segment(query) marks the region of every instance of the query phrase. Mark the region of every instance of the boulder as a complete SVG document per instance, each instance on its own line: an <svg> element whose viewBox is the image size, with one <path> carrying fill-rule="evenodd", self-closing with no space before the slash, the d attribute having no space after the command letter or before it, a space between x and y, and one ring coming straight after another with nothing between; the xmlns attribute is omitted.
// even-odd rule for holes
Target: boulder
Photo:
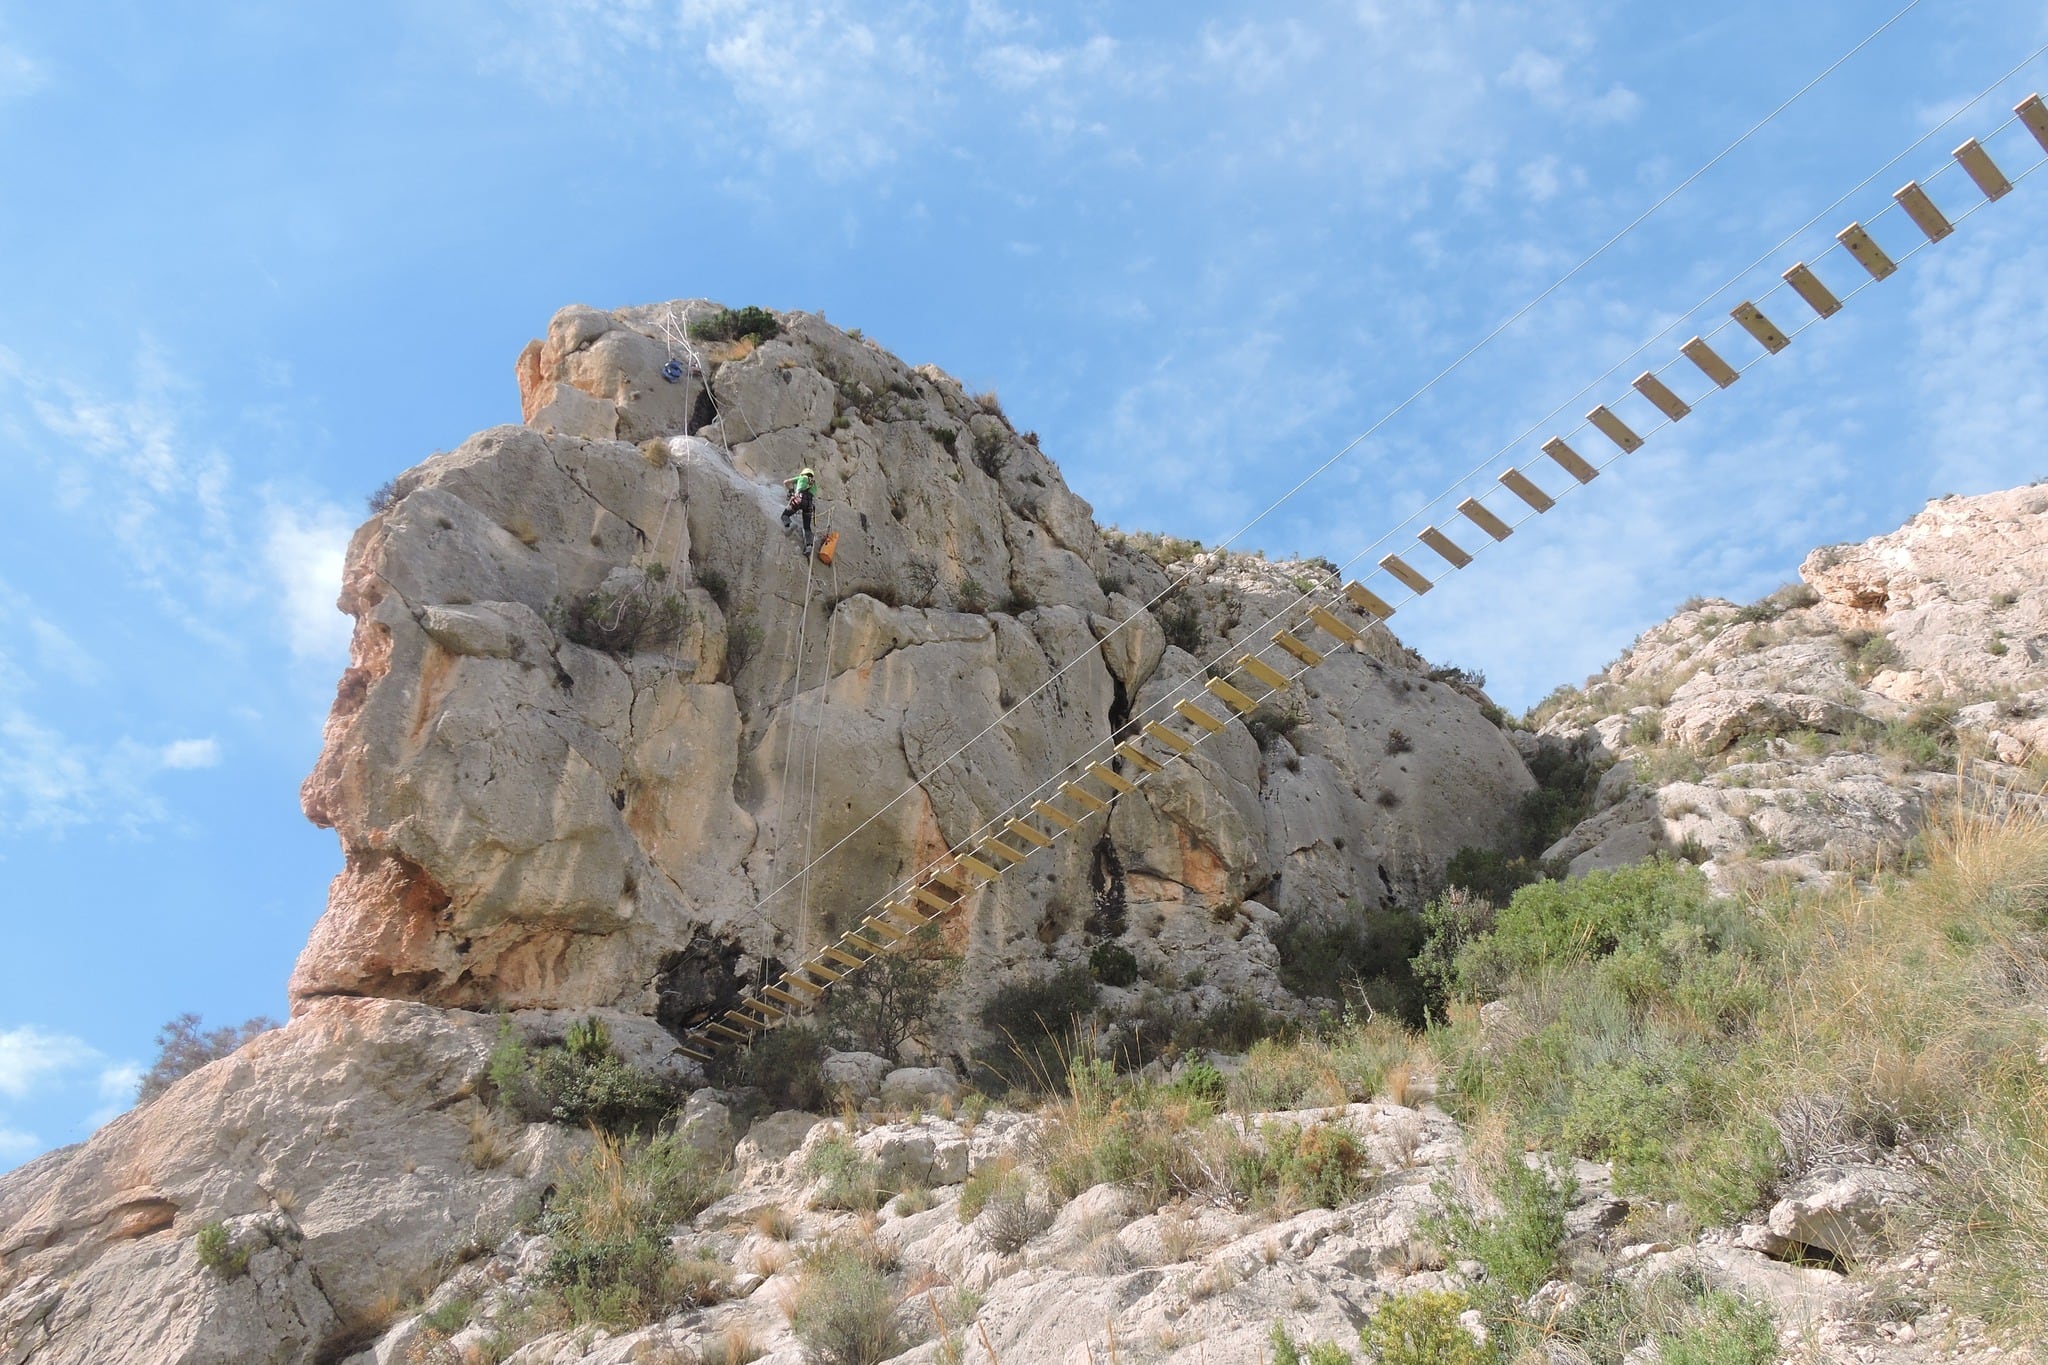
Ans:
<svg viewBox="0 0 2048 1365"><path fill-rule="evenodd" d="M951 1124L936 1127L926 1124L898 1123L883 1126L857 1136L855 1145L862 1155L876 1164L884 1188L934 1187L957 1184L965 1180L969 1172L969 1143Z"/></svg>
<svg viewBox="0 0 2048 1365"><path fill-rule="evenodd" d="M780 1111L756 1120L736 1146L735 1164L744 1169L780 1163L798 1151L812 1131L825 1120L817 1116L799 1111Z"/></svg>
<svg viewBox="0 0 2048 1365"><path fill-rule="evenodd" d="M1824 1167L1803 1177L1771 1208L1767 1221L1768 1231L1788 1245L1820 1250L1849 1265L1889 1251L1888 1227L1892 1216L1905 1210L1921 1192L1920 1183L1899 1171L1866 1165Z"/></svg>
<svg viewBox="0 0 2048 1365"><path fill-rule="evenodd" d="M885 1107L896 1109L935 1108L943 1101L957 1100L964 1091L957 1077L943 1068L927 1067L908 1067L893 1070L882 1080L877 1097Z"/></svg>
<svg viewBox="0 0 2048 1365"><path fill-rule="evenodd" d="M820 1065L820 1075L829 1091L846 1093L856 1104L873 1097L893 1068L892 1063L886 1059L867 1052L834 1052L826 1054Z"/></svg>

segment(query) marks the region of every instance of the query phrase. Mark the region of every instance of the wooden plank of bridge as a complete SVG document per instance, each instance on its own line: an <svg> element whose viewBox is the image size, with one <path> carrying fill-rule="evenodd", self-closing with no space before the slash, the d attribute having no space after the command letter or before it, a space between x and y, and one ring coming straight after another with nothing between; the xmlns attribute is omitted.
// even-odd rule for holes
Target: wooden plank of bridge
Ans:
<svg viewBox="0 0 2048 1365"><path fill-rule="evenodd" d="M899 927L880 915L876 915L861 921L861 929L891 944L900 942L909 937L912 931Z"/></svg>
<svg viewBox="0 0 2048 1365"><path fill-rule="evenodd" d="M1954 150L1953 156L1988 200L1995 201L2011 191L2012 184L1977 140L1972 138Z"/></svg>
<svg viewBox="0 0 2048 1365"><path fill-rule="evenodd" d="M1691 408L1653 372L1647 371L1632 381L1632 387L1669 419L1676 422L1691 414Z"/></svg>
<svg viewBox="0 0 2048 1365"><path fill-rule="evenodd" d="M1681 347L1681 353L1719 387L1724 389L1734 384L1740 377L1738 372L1731 366L1701 337L1695 336Z"/></svg>
<svg viewBox="0 0 2048 1365"><path fill-rule="evenodd" d="M852 969L859 969L868 965L868 960L843 950L835 945L828 945L822 951L822 955L827 957Z"/></svg>
<svg viewBox="0 0 2048 1365"><path fill-rule="evenodd" d="M1472 562L1472 556L1435 526L1428 526L1417 535L1421 542L1456 568L1464 568Z"/></svg>
<svg viewBox="0 0 2048 1365"><path fill-rule="evenodd" d="M1930 242L1939 242L1954 231L1953 225L1936 205L1918 182L1909 182L1892 196Z"/></svg>
<svg viewBox="0 0 2048 1365"><path fill-rule="evenodd" d="M1028 854L1024 851L1013 848L990 835L983 835L981 841L981 848L1010 865L1015 865L1026 861Z"/></svg>
<svg viewBox="0 0 2048 1365"><path fill-rule="evenodd" d="M884 945L863 939L854 931L849 931L844 937L843 941L864 952L868 953L871 957L884 954L887 950Z"/></svg>
<svg viewBox="0 0 2048 1365"><path fill-rule="evenodd" d="M2015 106L2015 113L2044 150L2048 153L2048 104L2044 104L2042 96L2037 93L2029 96Z"/></svg>
<svg viewBox="0 0 2048 1365"><path fill-rule="evenodd" d="M1397 555L1389 554L1381 558L1379 562L1380 567L1419 595L1429 592L1433 585L1431 581L1415 570Z"/></svg>
<svg viewBox="0 0 2048 1365"><path fill-rule="evenodd" d="M1323 655L1285 629L1278 632L1272 637L1273 641L1294 657L1310 667L1318 666L1322 661Z"/></svg>
<svg viewBox="0 0 2048 1365"><path fill-rule="evenodd" d="M1539 514L1546 512L1555 505L1554 500L1520 470L1511 468L1498 475L1499 482Z"/></svg>
<svg viewBox="0 0 2048 1365"><path fill-rule="evenodd" d="M1751 302L1745 301L1731 310L1731 317L1741 326L1771 354L1780 353L1789 346L1789 338Z"/></svg>
<svg viewBox="0 0 2048 1365"><path fill-rule="evenodd" d="M1115 755L1130 762L1142 772L1150 774L1162 771L1162 765L1141 751L1132 742L1126 741L1117 745L1113 751Z"/></svg>
<svg viewBox="0 0 2048 1365"><path fill-rule="evenodd" d="M1037 829L1015 818L1011 818L1006 821L1005 828L1015 837L1038 848L1050 848L1054 841Z"/></svg>
<svg viewBox="0 0 2048 1365"><path fill-rule="evenodd" d="M941 913L952 908L956 902L948 901L942 898L927 887L916 887L913 892L914 897L925 904L930 906L936 911Z"/></svg>
<svg viewBox="0 0 2048 1365"><path fill-rule="evenodd" d="M1458 504L1458 511L1496 542L1505 541L1512 533L1512 528L1474 498L1467 497Z"/></svg>
<svg viewBox="0 0 2048 1365"><path fill-rule="evenodd" d="M1632 453L1642 447L1643 439L1606 405L1600 405L1587 414L1587 420L1597 429L1625 453Z"/></svg>
<svg viewBox="0 0 2048 1365"><path fill-rule="evenodd" d="M935 883L956 893L956 898L970 894L975 887L954 868L940 868L933 871L931 875Z"/></svg>
<svg viewBox="0 0 2048 1365"><path fill-rule="evenodd" d="M1381 621L1389 619L1396 609L1379 596L1355 581L1345 585L1343 592L1358 610Z"/></svg>
<svg viewBox="0 0 2048 1365"><path fill-rule="evenodd" d="M1220 733L1227 728L1227 722L1204 709L1192 701L1183 700L1175 703L1175 708L1178 713L1209 733ZM1316 610L1312 608L1311 615Z"/></svg>
<svg viewBox="0 0 2048 1365"><path fill-rule="evenodd" d="M1839 299L1803 261L1787 269L1782 276L1788 285L1824 320L1840 311L1842 305Z"/></svg>
<svg viewBox="0 0 2048 1365"><path fill-rule="evenodd" d="M762 988L764 995L794 1010L800 1010L809 1007L804 999L776 985L767 985Z"/></svg>
<svg viewBox="0 0 2048 1365"><path fill-rule="evenodd" d="M959 854L956 859L959 866L985 881L995 881L1000 874L999 869L968 854Z"/></svg>
<svg viewBox="0 0 2048 1365"><path fill-rule="evenodd" d="M678 1050L691 1059L707 1065L715 1059L712 1052L698 1050L686 1043L678 1043Z"/></svg>
<svg viewBox="0 0 2048 1365"><path fill-rule="evenodd" d="M1281 691L1291 685L1291 679L1255 655L1247 654L1238 659L1238 666L1269 688Z"/></svg>
<svg viewBox="0 0 2048 1365"><path fill-rule="evenodd" d="M1042 800L1033 802L1032 810L1062 830L1070 832L1078 828L1079 822Z"/></svg>
<svg viewBox="0 0 2048 1365"><path fill-rule="evenodd" d="M1124 794L1135 790L1135 784L1101 763L1094 763L1089 765L1086 771L1114 792Z"/></svg>
<svg viewBox="0 0 2048 1365"><path fill-rule="evenodd" d="M1561 437L1554 437L1543 445L1542 451L1581 484L1588 483L1598 477L1598 469L1585 459Z"/></svg>
<svg viewBox="0 0 2048 1365"><path fill-rule="evenodd" d="M1219 677L1205 680L1204 686L1212 694L1216 696L1232 709L1240 714L1246 714L1256 709L1257 702L1247 694Z"/></svg>
<svg viewBox="0 0 2048 1365"><path fill-rule="evenodd" d="M704 1026L707 1033L717 1034L726 1038L730 1041L744 1043L750 1040L750 1035L730 1027L719 1021L713 1021Z"/></svg>
<svg viewBox="0 0 2048 1365"><path fill-rule="evenodd" d="M1192 751L1194 744L1157 722L1147 722L1142 733L1176 754L1186 754Z"/></svg>
<svg viewBox="0 0 2048 1365"><path fill-rule="evenodd" d="M1897 271L1896 264L1860 223L1853 223L1837 234L1837 239L1854 259L1876 280L1882 280Z"/></svg>
<svg viewBox="0 0 2048 1365"><path fill-rule="evenodd" d="M1365 637L1357 630L1324 608L1312 605L1308 609L1309 618L1319 627L1345 644L1360 645ZM1213 729L1222 729L1219 722Z"/></svg>
<svg viewBox="0 0 2048 1365"><path fill-rule="evenodd" d="M1088 811L1095 813L1106 812L1109 808L1109 803L1095 796L1072 782L1062 783L1061 793Z"/></svg>
<svg viewBox="0 0 2048 1365"><path fill-rule="evenodd" d="M844 974L827 967L819 960L814 959L801 966L798 970L820 977L830 983L836 983L844 979Z"/></svg>

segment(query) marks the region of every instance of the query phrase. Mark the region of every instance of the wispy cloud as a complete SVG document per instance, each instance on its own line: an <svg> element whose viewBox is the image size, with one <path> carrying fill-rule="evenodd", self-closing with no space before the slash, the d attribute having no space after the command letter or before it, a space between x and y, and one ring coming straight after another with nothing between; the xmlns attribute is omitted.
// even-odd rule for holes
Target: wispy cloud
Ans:
<svg viewBox="0 0 2048 1365"><path fill-rule="evenodd" d="M124 557L138 587L151 593L165 614L196 636L232 649L248 649L251 614L282 636L293 655L313 662L337 662L346 654L346 623L333 606L352 519L332 501L248 483L211 429L219 424L211 405L162 347L144 339L123 392L37 372L12 353L0 353L0 402L18 397L30 453L46 471L61 507L102 530ZM60 630L40 631L46 666L76 670L93 666ZM270 572L252 576L251 559L260 559Z"/></svg>
<svg viewBox="0 0 2048 1365"><path fill-rule="evenodd" d="M79 1039L30 1025L0 1031L0 1095L17 1100L26 1098L44 1083L100 1060L102 1054Z"/></svg>
<svg viewBox="0 0 2048 1365"><path fill-rule="evenodd" d="M351 625L336 605L348 541L354 522L336 505L321 503L308 506L278 505L269 509L263 553L278 594L278 603L290 648L299 658L315 661L335 660L345 656Z"/></svg>
<svg viewBox="0 0 2048 1365"><path fill-rule="evenodd" d="M0 1163L11 1165L42 1150L46 1145L36 1134L0 1124Z"/></svg>
<svg viewBox="0 0 2048 1365"><path fill-rule="evenodd" d="M19 99L39 92L50 84L50 75L44 64L18 47L0 40L0 100Z"/></svg>
<svg viewBox="0 0 2048 1365"><path fill-rule="evenodd" d="M219 765L221 756L218 741L212 738L176 740L161 750L161 762L165 768L182 770L210 768Z"/></svg>

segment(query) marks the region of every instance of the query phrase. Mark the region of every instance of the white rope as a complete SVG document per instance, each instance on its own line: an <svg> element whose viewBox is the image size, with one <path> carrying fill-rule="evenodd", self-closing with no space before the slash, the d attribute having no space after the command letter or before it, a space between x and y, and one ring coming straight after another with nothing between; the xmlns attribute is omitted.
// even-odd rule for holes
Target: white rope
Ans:
<svg viewBox="0 0 2048 1365"><path fill-rule="evenodd" d="M827 611L827 633L821 668L818 698L813 709L813 726L807 802L808 814L804 846L804 864L800 894L799 935L797 948L800 955L806 952L812 937L808 897L817 814L817 783L824 722L824 708L829 700L832 652L836 629L837 570L836 555L831 570L834 608Z"/></svg>

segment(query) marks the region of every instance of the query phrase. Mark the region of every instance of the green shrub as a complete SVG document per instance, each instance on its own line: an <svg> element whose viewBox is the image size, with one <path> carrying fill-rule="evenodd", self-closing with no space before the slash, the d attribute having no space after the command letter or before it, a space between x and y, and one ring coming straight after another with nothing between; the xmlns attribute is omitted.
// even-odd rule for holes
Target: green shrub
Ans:
<svg viewBox="0 0 2048 1365"><path fill-rule="evenodd" d="M1378 1365L1488 1365L1498 1358L1490 1347L1481 1345L1460 1323L1460 1315L1470 1308L1470 1301L1462 1294L1451 1291L1426 1291L1415 1294L1387 1298L1361 1329L1361 1342Z"/></svg>
<svg viewBox="0 0 2048 1365"><path fill-rule="evenodd" d="M1034 1188L1035 1183L1018 1170L1005 1172L983 1199L973 1223L976 1236L999 1255L1014 1255L1054 1222L1058 1209L1049 1198Z"/></svg>
<svg viewBox="0 0 2048 1365"><path fill-rule="evenodd" d="M1693 1319L1658 1341L1658 1358L1662 1365L1771 1365L1779 1358L1777 1329L1769 1311L1761 1305L1747 1303L1723 1291L1704 1296Z"/></svg>
<svg viewBox="0 0 2048 1365"><path fill-rule="evenodd" d="M1207 637L1198 605L1178 587L1169 591L1165 600L1154 609L1167 644L1199 657L1206 648Z"/></svg>
<svg viewBox="0 0 2048 1365"><path fill-rule="evenodd" d="M1485 1269L1484 1293L1489 1297L1488 1316L1513 1314L1523 1300L1554 1275L1565 1232L1564 1215L1574 1192L1569 1182L1554 1182L1544 1173L1511 1158L1492 1186L1501 1211L1486 1217L1446 1196L1446 1210L1436 1229L1462 1259L1477 1260Z"/></svg>
<svg viewBox="0 0 2048 1365"><path fill-rule="evenodd" d="M977 466L992 480L999 477L1010 456L1010 447L1003 433L994 427L978 431L974 438L973 457Z"/></svg>
<svg viewBox="0 0 2048 1365"><path fill-rule="evenodd" d="M1285 706L1262 703L1245 717L1246 728L1261 750L1269 749L1278 739L1290 738L1296 730L1306 723L1306 717L1290 704Z"/></svg>
<svg viewBox="0 0 2048 1365"><path fill-rule="evenodd" d="M679 1261L666 1240L676 1226L694 1217L724 1192L723 1179L711 1158L672 1135L637 1144L601 1135L595 1147L573 1159L560 1177L539 1229L552 1239L553 1249L539 1279L574 1322L632 1326L654 1321L673 1311L716 1301L720 1279L700 1265Z"/></svg>
<svg viewBox="0 0 2048 1365"><path fill-rule="evenodd" d="M1218 1068L1206 1060L1197 1060L1184 1065L1168 1087L1172 1092L1220 1109L1227 1099L1226 1078Z"/></svg>
<svg viewBox="0 0 2048 1365"><path fill-rule="evenodd" d="M997 609L1000 613L1019 617L1034 610L1039 606L1039 601L1028 592L1013 590L1007 594Z"/></svg>
<svg viewBox="0 0 2048 1365"><path fill-rule="evenodd" d="M468 1324L474 1305L469 1298L458 1296L447 1301L438 1307L421 1315L421 1322L427 1329L444 1337L452 1336Z"/></svg>
<svg viewBox="0 0 2048 1365"><path fill-rule="evenodd" d="M733 1081L759 1089L770 1108L819 1113L827 1108L831 1100L820 1069L829 1045L826 1035L817 1025L791 1024L763 1034L746 1050L725 1054L715 1079Z"/></svg>
<svg viewBox="0 0 2048 1365"><path fill-rule="evenodd" d="M1355 1357L1336 1343L1327 1341L1297 1344L1281 1323L1275 1321L1269 1335L1273 1365L1351 1365Z"/></svg>
<svg viewBox="0 0 2048 1365"><path fill-rule="evenodd" d="M222 1279L233 1279L246 1271L251 1252L248 1247L237 1245L223 1222L213 1221L202 1225L195 1237L195 1249L200 1265Z"/></svg>
<svg viewBox="0 0 2048 1365"><path fill-rule="evenodd" d="M1659 931L1670 921L1705 917L1709 891L1705 878L1693 865L1675 862L1657 861L1591 873L1570 882L1539 882L1521 888L1497 915L1492 933L1469 943L1459 956L1460 983L1469 993L1490 998L1499 980L1512 973L1532 971L1544 965L1603 957L1641 933Z"/></svg>
<svg viewBox="0 0 2048 1365"><path fill-rule="evenodd" d="M612 1044L608 1027L602 1019L596 1016L588 1016L583 1019L572 1022L565 1034L564 1048L571 1057L586 1063L594 1063L612 1055Z"/></svg>
<svg viewBox="0 0 2048 1365"><path fill-rule="evenodd" d="M1423 1021L1424 996L1414 976L1413 959L1422 943L1423 925L1415 912L1395 907L1354 908L1347 901L1337 912L1291 911L1274 931L1273 940L1280 956L1280 979L1292 993L1303 997L1363 1001L1373 1011L1391 1014L1417 1026Z"/></svg>
<svg viewBox="0 0 2048 1365"><path fill-rule="evenodd" d="M707 593L723 612L731 612L731 587L726 575L715 567L706 565L698 568L696 572L697 583Z"/></svg>
<svg viewBox="0 0 2048 1365"><path fill-rule="evenodd" d="M1011 983L996 990L981 1008L981 1024L992 1036L992 1042L977 1055L977 1060L1004 1085L1045 1088L1065 1074L1065 1062L1060 1056L1060 1040L1075 1037L1095 1006L1098 987L1088 967L1074 964L1048 978Z"/></svg>
<svg viewBox="0 0 2048 1365"><path fill-rule="evenodd" d="M1364 1153L1350 1133L1343 1128L1320 1123L1303 1126L1274 1122L1261 1125L1257 1143L1246 1143L1231 1155L1228 1166L1228 1190L1237 1204L1288 1210L1310 1207L1336 1208L1357 1201L1369 1180Z"/></svg>
<svg viewBox="0 0 2048 1365"><path fill-rule="evenodd" d="M1127 948L1116 942L1105 942L1096 945L1090 954L1089 969L1095 980L1103 985L1118 988L1132 986L1139 976L1137 959Z"/></svg>
<svg viewBox="0 0 2048 1365"><path fill-rule="evenodd" d="M830 1245L814 1252L805 1262L797 1289L788 1303L791 1327L802 1346L806 1360L821 1365L877 1365L901 1353L907 1344L897 1297L885 1273L857 1248Z"/></svg>
<svg viewBox="0 0 2048 1365"><path fill-rule="evenodd" d="M879 1167L861 1155L849 1136L841 1133L818 1144L806 1160L806 1174L821 1183L813 1199L815 1207L865 1213L877 1209L893 1191L885 1191L881 1183Z"/></svg>
<svg viewBox="0 0 2048 1365"><path fill-rule="evenodd" d="M961 611L970 614L983 612L987 605L986 588L973 576L965 576L960 582L955 593L957 605Z"/></svg>
<svg viewBox="0 0 2048 1365"><path fill-rule="evenodd" d="M1445 887L1459 889L1495 907L1504 906L1521 887L1545 878L1542 865L1525 856L1513 856L1493 850L1470 846L1460 848L1447 863L1443 879Z"/></svg>
<svg viewBox="0 0 2048 1365"><path fill-rule="evenodd" d="M639 581L613 588L598 587L557 601L551 613L552 624L571 642L615 655L666 648L678 642L689 626L689 612L684 598L676 592L665 590L652 572Z"/></svg>
<svg viewBox="0 0 2048 1365"><path fill-rule="evenodd" d="M737 310L727 309L690 323L689 334L693 339L724 342L746 339L762 342L775 338L782 331L779 321L768 311L755 306L748 306Z"/></svg>

